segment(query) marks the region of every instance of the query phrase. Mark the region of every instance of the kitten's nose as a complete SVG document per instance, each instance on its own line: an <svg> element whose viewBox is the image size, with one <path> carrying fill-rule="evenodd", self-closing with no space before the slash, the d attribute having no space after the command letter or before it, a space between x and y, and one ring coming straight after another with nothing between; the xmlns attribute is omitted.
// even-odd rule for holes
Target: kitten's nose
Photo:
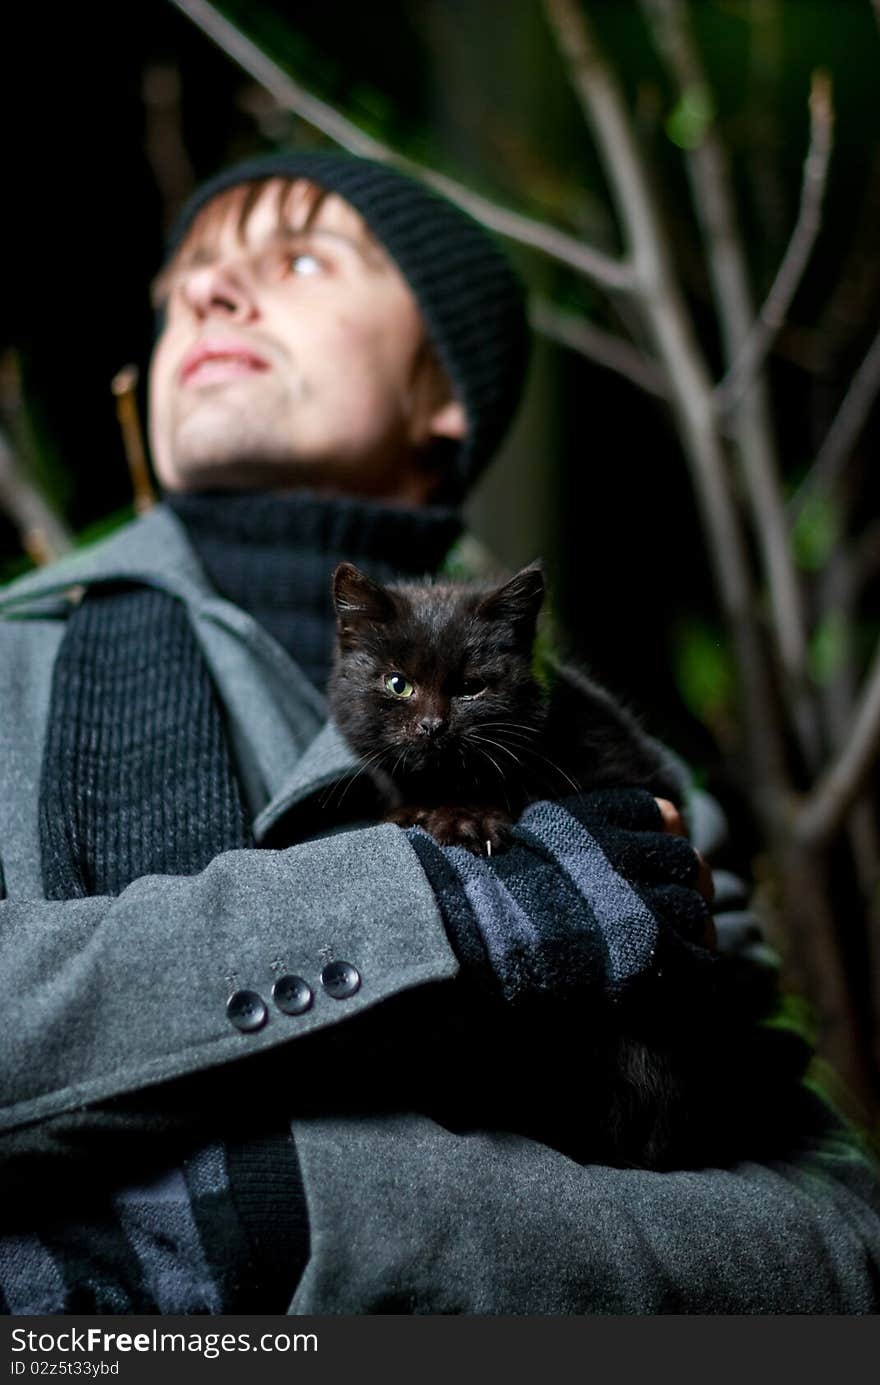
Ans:
<svg viewBox="0 0 880 1385"><path fill-rule="evenodd" d="M425 717L419 720L418 727L419 732L432 738L436 738L444 728L445 723L442 717Z"/></svg>

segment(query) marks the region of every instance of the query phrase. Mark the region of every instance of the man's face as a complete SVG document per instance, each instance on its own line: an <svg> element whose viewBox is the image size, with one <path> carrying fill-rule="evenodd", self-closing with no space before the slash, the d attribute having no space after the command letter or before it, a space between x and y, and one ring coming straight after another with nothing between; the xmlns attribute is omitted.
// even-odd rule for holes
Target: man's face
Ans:
<svg viewBox="0 0 880 1385"><path fill-rule="evenodd" d="M242 230L239 213L246 188L225 196L222 220L200 233L198 221L165 274L165 324L154 353L150 375L150 436L156 474L167 490L307 487L412 503L426 499L435 482L421 460L434 435L463 436L464 420L460 406L438 390L436 370L425 370L425 331L414 297L394 264L367 234L361 217L342 199L328 194L310 218L314 190L299 182L289 190L279 219L280 180L272 180L260 191Z"/></svg>

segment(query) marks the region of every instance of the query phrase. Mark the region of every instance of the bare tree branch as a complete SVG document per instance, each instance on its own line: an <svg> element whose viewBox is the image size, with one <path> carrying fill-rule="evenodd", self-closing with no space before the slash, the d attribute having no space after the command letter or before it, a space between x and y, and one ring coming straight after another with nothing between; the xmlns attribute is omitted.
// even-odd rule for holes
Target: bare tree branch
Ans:
<svg viewBox="0 0 880 1385"><path fill-rule="evenodd" d="M880 568L880 517L876 517L869 525L857 541L853 555L853 580L854 594L859 595L863 587L875 577Z"/></svg>
<svg viewBox="0 0 880 1385"><path fill-rule="evenodd" d="M685 152L686 165L707 256L726 360L732 363L748 338L755 319L747 267L738 224L727 156L714 123L710 90L682 0L641 0L650 31L684 98L688 93L701 92L707 123L699 141ZM784 678L784 692L801 749L809 765L817 767L820 756L818 719L807 674L807 650L802 596L788 541L788 531L771 417L764 382L754 376L748 388L741 391L729 422L740 459L748 502L767 580L771 617Z"/></svg>
<svg viewBox="0 0 880 1385"><path fill-rule="evenodd" d="M135 511L139 514L145 514L156 502L137 405L136 392L139 374L137 364L129 363L116 373L111 382L111 391L115 398L117 418L119 422L132 491Z"/></svg>
<svg viewBox="0 0 880 1385"><path fill-rule="evenodd" d="M848 738L802 807L795 821L795 834L802 843L820 845L830 840L874 768L880 743L880 648L878 648L855 709Z"/></svg>
<svg viewBox="0 0 880 1385"><path fill-rule="evenodd" d="M673 270L669 246L620 89L596 45L583 8L572 0L543 0L546 13L587 122L592 128L630 251L637 282L636 300L642 307L669 383L671 405L677 418L707 536L707 546L721 601L731 628L744 694L745 721L751 768L774 800L783 790L785 775L781 743L775 719L760 631L754 613L747 555L712 408L712 384Z"/></svg>
<svg viewBox="0 0 880 1385"><path fill-rule="evenodd" d="M880 332L878 332L851 382L827 435L807 476L791 498L788 505L789 520L794 524L808 500L831 490L841 474L846 463L870 414L880 387Z"/></svg>
<svg viewBox="0 0 880 1385"><path fill-rule="evenodd" d="M69 550L71 546L70 537L65 527L43 497L40 491L27 477L5 435L0 431L0 509L7 513L18 530L24 551L38 564L45 564Z"/></svg>
<svg viewBox="0 0 880 1385"><path fill-rule="evenodd" d="M863 582L866 559L872 554L876 562L880 555L880 518L860 536L856 547L846 543L834 544L819 576L816 597L820 623L832 621L835 632L835 659L820 688L828 741L832 754L838 755L849 740L858 693L857 604ZM847 812L841 826L845 829L862 898L865 903L873 1002L880 1020L880 841L880 829L871 781L867 781ZM841 508L848 512L844 518L851 522L858 507L855 490L849 487L849 493L841 499Z"/></svg>
<svg viewBox="0 0 880 1385"><path fill-rule="evenodd" d="M669 392L662 370L622 337L597 327L582 316L559 307L543 296L535 295L529 301L530 320L534 330L547 338L567 347L631 380L643 390L660 398L667 398Z"/></svg>
<svg viewBox="0 0 880 1385"><path fill-rule="evenodd" d="M432 187L492 231L519 244L529 246L574 269L606 290L629 290L633 284L633 271L625 262L585 245L573 236L504 207L443 174L412 161L360 129L353 122L296 82L205 0L171 0L191 20L279 103L352 153L395 166Z"/></svg>
<svg viewBox="0 0 880 1385"><path fill-rule="evenodd" d="M821 214L833 141L833 111L830 76L818 70L812 74L809 103L810 115L810 140L804 164L798 215L788 246L757 318L731 366L715 389L715 404L721 415L730 412L761 369L777 335L784 324L788 311L803 275L821 226Z"/></svg>
<svg viewBox="0 0 880 1385"><path fill-rule="evenodd" d="M183 139L180 72L172 61L152 61L145 67L142 79L142 89L144 120L144 152L155 180L161 203L164 229L170 231L176 212L194 186L195 174Z"/></svg>

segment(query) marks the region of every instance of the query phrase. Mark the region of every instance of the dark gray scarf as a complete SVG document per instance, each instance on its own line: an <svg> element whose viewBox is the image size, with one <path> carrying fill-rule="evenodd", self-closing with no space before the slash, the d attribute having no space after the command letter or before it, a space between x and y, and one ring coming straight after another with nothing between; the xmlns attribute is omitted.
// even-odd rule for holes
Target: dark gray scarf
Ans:
<svg viewBox="0 0 880 1385"><path fill-rule="evenodd" d="M47 897L56 899L119 893L131 881L149 873L192 874L204 868L220 852L250 845L251 837L220 704L182 603L153 588L112 585L92 587L69 619L55 666L40 796L40 825L44 885ZM250 612L282 644L322 692L329 672L334 633L329 581L336 562L349 557L381 581L396 574L415 576L436 568L461 529L454 511L431 507L415 510L301 493L217 493L169 497L166 502L182 520L209 578L221 594Z"/></svg>

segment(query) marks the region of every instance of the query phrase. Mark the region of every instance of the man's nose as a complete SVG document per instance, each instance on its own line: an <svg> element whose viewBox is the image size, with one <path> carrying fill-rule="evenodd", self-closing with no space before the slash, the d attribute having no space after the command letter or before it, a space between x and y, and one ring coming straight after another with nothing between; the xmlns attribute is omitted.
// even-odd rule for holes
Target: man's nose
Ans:
<svg viewBox="0 0 880 1385"><path fill-rule="evenodd" d="M184 287L184 297L193 311L201 320L215 315L236 322L249 322L258 314L254 292L247 275L240 266L219 263L195 268L188 274Z"/></svg>

